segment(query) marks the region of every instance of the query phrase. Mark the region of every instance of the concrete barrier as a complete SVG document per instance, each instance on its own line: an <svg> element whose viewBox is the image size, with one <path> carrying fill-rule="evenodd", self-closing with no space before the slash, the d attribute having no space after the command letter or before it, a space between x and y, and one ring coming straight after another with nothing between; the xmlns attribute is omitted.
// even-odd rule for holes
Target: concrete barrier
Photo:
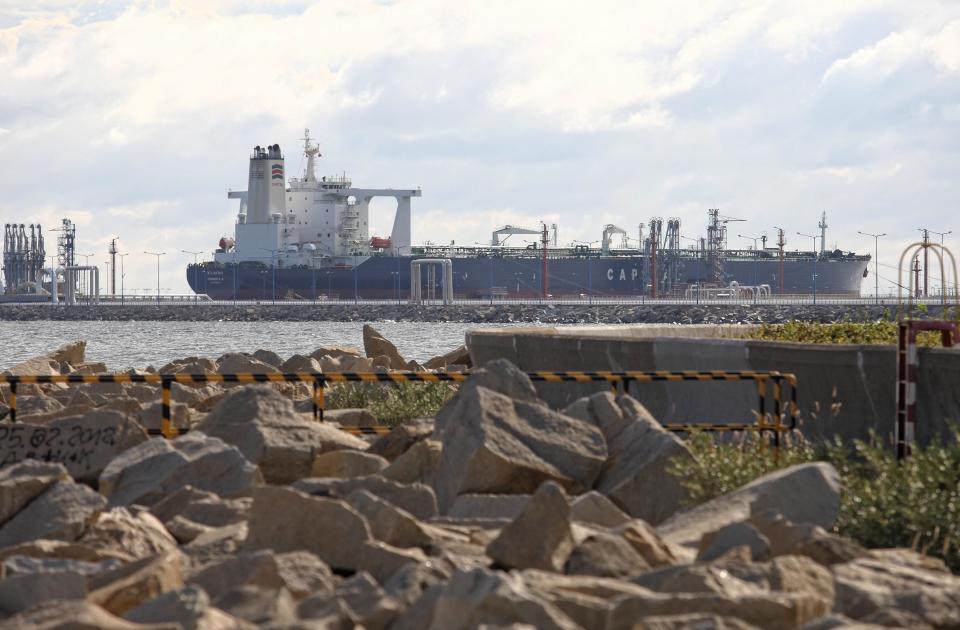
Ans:
<svg viewBox="0 0 960 630"><path fill-rule="evenodd" d="M467 333L467 344L475 366L496 358L506 358L526 370L777 370L797 375L803 433L812 440L866 438L872 430L888 442L894 434L896 355L895 346L805 344L730 338L744 334L744 327L714 326L628 326L612 328L508 329L473 330ZM757 400L755 383L635 383L630 390L662 422L728 422L749 421ZM917 441L922 444L949 433L951 425L960 425L960 349L926 348L919 350ZM554 407L563 407L577 397L602 389L602 384L561 385L537 384L541 396Z"/></svg>

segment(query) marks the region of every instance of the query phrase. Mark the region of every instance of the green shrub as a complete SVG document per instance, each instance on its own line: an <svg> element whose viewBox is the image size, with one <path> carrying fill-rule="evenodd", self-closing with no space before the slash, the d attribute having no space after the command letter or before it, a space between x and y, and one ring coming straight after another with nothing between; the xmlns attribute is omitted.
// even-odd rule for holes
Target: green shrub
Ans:
<svg viewBox="0 0 960 630"><path fill-rule="evenodd" d="M833 323L826 323L791 321L783 324L766 324L749 334L748 337L763 340L826 344L896 344L898 337L898 322L881 320L874 322L859 322L845 321ZM940 346L940 332L921 332L918 336L918 346Z"/></svg>
<svg viewBox="0 0 960 630"><path fill-rule="evenodd" d="M360 383L353 382L335 384L328 389L325 398L326 407L331 409L352 408L366 408L383 423L392 426L404 423L418 417L434 415L456 392L456 387L448 383L413 382L403 383Z"/></svg>
<svg viewBox="0 0 960 630"><path fill-rule="evenodd" d="M960 571L960 434L954 434L948 442L916 449L912 456L900 461L875 438L846 445L839 442L815 447L800 438L790 439L778 453L761 438L754 436L726 442L716 440L710 434L693 434L688 442L695 460L674 460L668 469L690 493L690 505L701 503L731 491L771 471L799 463L818 460L828 461L838 469L844 485L839 514L835 528L837 533L851 537L867 547L908 547L943 558L953 571Z"/></svg>

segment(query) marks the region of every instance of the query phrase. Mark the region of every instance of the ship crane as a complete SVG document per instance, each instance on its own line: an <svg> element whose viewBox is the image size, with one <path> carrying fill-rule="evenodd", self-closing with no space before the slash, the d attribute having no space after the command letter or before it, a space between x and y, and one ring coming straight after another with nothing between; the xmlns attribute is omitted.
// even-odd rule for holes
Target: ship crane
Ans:
<svg viewBox="0 0 960 630"><path fill-rule="evenodd" d="M540 235L542 231L508 225L505 226L492 232L491 246L497 246L501 245L512 235L518 234L533 235ZM501 236L505 236L506 237L501 239Z"/></svg>
<svg viewBox="0 0 960 630"><path fill-rule="evenodd" d="M601 246L603 254L609 254L611 241L614 234L619 234L622 238L622 247L626 248L627 231L613 224L606 224L603 229Z"/></svg>

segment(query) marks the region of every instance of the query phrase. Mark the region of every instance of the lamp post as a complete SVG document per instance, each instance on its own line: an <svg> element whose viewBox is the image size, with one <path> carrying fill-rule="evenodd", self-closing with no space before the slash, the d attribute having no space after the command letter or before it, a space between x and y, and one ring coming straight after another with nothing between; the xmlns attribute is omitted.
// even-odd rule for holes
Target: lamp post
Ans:
<svg viewBox="0 0 960 630"><path fill-rule="evenodd" d="M754 291L754 297L756 297L756 287L759 285L758 280L758 263L759 251L757 247L757 241L765 237L763 236L755 237L743 235L738 235L738 237L753 241L754 259L754 280L753 284L755 288Z"/></svg>
<svg viewBox="0 0 960 630"><path fill-rule="evenodd" d="M166 254L166 252L154 252L144 251L145 254L152 255L156 256L157 260L157 304L160 305L160 257Z"/></svg>
<svg viewBox="0 0 960 630"><path fill-rule="evenodd" d="M275 256L277 252L282 251L278 249L260 248L262 251L266 251L271 253L271 274L272 296L272 303L276 304L275 303L275 272L277 264L275 260Z"/></svg>
<svg viewBox="0 0 960 630"><path fill-rule="evenodd" d="M236 305L238 288L237 284L238 280L237 255L236 249L234 249L233 254L233 299L234 305Z"/></svg>
<svg viewBox="0 0 960 630"><path fill-rule="evenodd" d="M817 236L803 233L797 232L798 235L814 239L813 240L813 249L812 253L813 257L813 272L812 276L813 296L813 304L816 304L817 287L816 282L816 264L818 256L816 245Z"/></svg>
<svg viewBox="0 0 960 630"><path fill-rule="evenodd" d="M130 253L116 254L120 258L121 264L121 304L124 304L124 281L125 277L124 264L124 258Z"/></svg>
<svg viewBox="0 0 960 630"><path fill-rule="evenodd" d="M878 241L880 237L886 236L886 233L876 234L869 233L857 230L859 234L875 238L875 255L874 259L875 263L875 303L879 305L879 286L878 263Z"/></svg>
<svg viewBox="0 0 960 630"><path fill-rule="evenodd" d="M927 230L931 233L939 235L941 238L941 249L944 245L944 239L945 235L948 235L952 233L952 231L943 232L939 232L932 230ZM945 296L942 296L942 302L945 300ZM949 289L949 287L946 288Z"/></svg>

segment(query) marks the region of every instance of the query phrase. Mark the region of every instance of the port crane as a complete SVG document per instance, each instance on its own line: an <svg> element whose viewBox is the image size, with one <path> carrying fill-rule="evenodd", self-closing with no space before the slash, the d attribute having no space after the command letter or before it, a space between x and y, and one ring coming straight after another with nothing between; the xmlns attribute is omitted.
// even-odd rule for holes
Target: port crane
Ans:
<svg viewBox="0 0 960 630"><path fill-rule="evenodd" d="M491 245L496 246L503 245L509 237L516 234L533 235L540 235L542 231L510 225L504 225L506 226L493 231L492 234Z"/></svg>
<svg viewBox="0 0 960 630"><path fill-rule="evenodd" d="M623 229L613 224L606 224L603 229L601 246L603 254L606 255L610 253L610 246L613 235L617 234L621 235L622 239L621 246L626 249L627 232Z"/></svg>

